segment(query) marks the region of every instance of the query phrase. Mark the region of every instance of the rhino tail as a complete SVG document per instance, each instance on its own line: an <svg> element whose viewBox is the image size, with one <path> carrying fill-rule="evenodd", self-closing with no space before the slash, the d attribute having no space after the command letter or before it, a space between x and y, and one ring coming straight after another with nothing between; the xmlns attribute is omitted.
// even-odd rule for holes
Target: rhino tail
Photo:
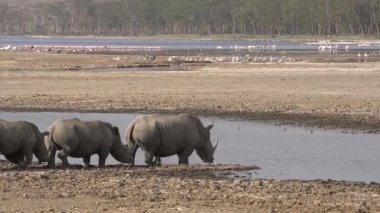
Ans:
<svg viewBox="0 0 380 213"><path fill-rule="evenodd" d="M36 125L32 123L27 122L33 130L34 134L35 135L37 139L42 140L43 140L44 136L51 134L47 131L43 132L40 132L39 128Z"/></svg>
<svg viewBox="0 0 380 213"><path fill-rule="evenodd" d="M48 136L50 133L51 132L45 131L40 134L43 136Z"/></svg>
<svg viewBox="0 0 380 213"><path fill-rule="evenodd" d="M136 143L133 139L133 132L135 125L135 123L133 123L127 127L126 136L126 140L127 146L131 148L134 147L135 143Z"/></svg>
<svg viewBox="0 0 380 213"><path fill-rule="evenodd" d="M62 148L58 143L57 145L56 140L55 142L53 138L55 126L53 126L50 133L49 137L49 141L53 144L50 144L55 146L57 150L62 150Z"/></svg>
<svg viewBox="0 0 380 213"><path fill-rule="evenodd" d="M45 136L49 136L50 134L50 132L49 131L45 131L43 132L39 132L38 137L41 142L42 140L42 144L43 143Z"/></svg>

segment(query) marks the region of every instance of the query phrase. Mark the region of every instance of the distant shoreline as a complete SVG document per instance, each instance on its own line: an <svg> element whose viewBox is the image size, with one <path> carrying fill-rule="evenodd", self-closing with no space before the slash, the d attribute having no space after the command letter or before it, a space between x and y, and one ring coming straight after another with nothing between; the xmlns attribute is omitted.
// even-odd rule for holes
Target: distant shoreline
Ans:
<svg viewBox="0 0 380 213"><path fill-rule="evenodd" d="M218 34L209 36L207 35L185 34L175 35L167 35L163 34L157 35L137 35L133 36L129 35L128 36L114 35L116 36L108 35L37 35L27 34L23 35L19 34L20 35L0 35L0 38L6 36L10 37L14 36L15 37L20 36L40 38L62 37L73 38L82 38L111 39L167 39L180 40L184 39L189 40L266 40L301 41L325 41L338 42L336 41L345 42L365 42L372 41L370 42L378 41L380 44L380 38L375 36L365 37L352 35L348 36L333 36L329 37L325 36L307 35L283 36L277 36L273 37L269 35L257 35L253 36L245 35L239 35L235 36L227 34L219 35Z"/></svg>

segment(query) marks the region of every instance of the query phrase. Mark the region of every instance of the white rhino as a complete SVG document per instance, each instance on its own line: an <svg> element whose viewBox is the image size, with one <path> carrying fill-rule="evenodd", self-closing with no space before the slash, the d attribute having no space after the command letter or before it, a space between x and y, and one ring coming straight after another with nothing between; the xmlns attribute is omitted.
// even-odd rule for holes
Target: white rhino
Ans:
<svg viewBox="0 0 380 213"><path fill-rule="evenodd" d="M4 155L6 159L18 165L23 168L30 164L32 162L33 154L35 155L40 162L48 162L48 151L44 143L44 136L49 134L49 132L45 132L41 133L36 125L32 123L24 121L10 121L0 120L0 153Z"/></svg>
<svg viewBox="0 0 380 213"><path fill-rule="evenodd" d="M211 125L204 127L199 119L194 116L187 114L174 115L154 114L150 115L141 115L136 117L128 126L125 133L125 139L129 148L132 164L133 166L136 152L139 146L145 153L145 163L149 166L153 166L153 157L165 157L177 154L179 158L179 164L189 164L188 158L195 149L199 157L205 162L212 163L214 159L213 154L217 146L217 144L213 148L210 139L210 130L213 126Z"/></svg>
<svg viewBox="0 0 380 213"><path fill-rule="evenodd" d="M109 123L101 121L84 121L74 118L75 119L63 120L56 120L49 128L51 133L49 137L45 137L45 142L49 150L49 158L48 167L55 167L55 155L57 148L59 151L58 156L61 160L63 165L65 166L69 165L67 158L69 156L71 157L82 158L86 167L90 166L90 159L92 154L98 154L99 158L99 166L103 167L108 156L110 153L117 161L124 163L130 163L127 146L122 144L118 128L113 126Z"/></svg>

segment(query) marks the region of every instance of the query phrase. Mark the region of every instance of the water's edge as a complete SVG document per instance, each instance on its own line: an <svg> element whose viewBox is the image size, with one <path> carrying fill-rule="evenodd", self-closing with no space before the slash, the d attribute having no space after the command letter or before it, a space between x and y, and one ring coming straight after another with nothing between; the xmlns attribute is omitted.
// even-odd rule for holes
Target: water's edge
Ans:
<svg viewBox="0 0 380 213"><path fill-rule="evenodd" d="M237 174L247 178L286 179L300 179L304 180L329 179L351 181L380 182L380 169L378 165L380 158L380 135L356 133L352 134L334 130L312 129L297 127L275 125L267 122L259 122L235 119L227 119L216 117L200 117L204 125L214 122L214 127L211 132L211 141L219 140L219 145L215 155L215 164L229 164L256 165L262 169ZM11 120L26 120L34 123L43 131L57 119L77 117L84 120L103 120L118 126L123 136L124 130L138 113L79 113L57 112L0 112L0 119ZM163 164L177 164L178 160L176 156L163 158ZM190 164L203 163L194 151L190 158ZM143 153L139 150L136 157L137 164L143 165ZM105 163L110 164L119 164L110 156ZM70 163L82 163L81 159L69 158ZM92 156L92 164L97 164L97 156Z"/></svg>

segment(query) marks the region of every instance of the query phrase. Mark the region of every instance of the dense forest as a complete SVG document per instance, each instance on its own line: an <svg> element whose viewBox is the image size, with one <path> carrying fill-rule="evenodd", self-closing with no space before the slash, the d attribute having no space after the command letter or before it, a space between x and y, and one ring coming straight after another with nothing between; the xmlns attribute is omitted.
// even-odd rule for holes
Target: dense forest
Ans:
<svg viewBox="0 0 380 213"><path fill-rule="evenodd" d="M57 0L53 1L38 1L32 4L12 4L6 1L0 1L0 34L5 35L20 34L55 35L164 35L192 34L199 35L234 35L245 36L266 35L273 36L284 35L288 36L299 35L312 35L335 36L348 35L371 36L379 36L380 14L380 0L190 0Z"/></svg>

